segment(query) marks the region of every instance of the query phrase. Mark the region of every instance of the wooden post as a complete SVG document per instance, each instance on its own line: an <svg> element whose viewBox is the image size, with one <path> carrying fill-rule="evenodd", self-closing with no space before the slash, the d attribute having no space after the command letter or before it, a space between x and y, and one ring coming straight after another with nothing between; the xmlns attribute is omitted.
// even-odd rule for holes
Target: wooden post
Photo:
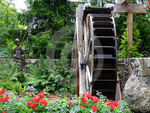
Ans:
<svg viewBox="0 0 150 113"><path fill-rule="evenodd" d="M133 13L131 12L128 13L127 24L127 32L128 44L127 48L130 48L128 47L132 46L133 34ZM129 52L132 50L128 50L127 53L128 57L132 57L132 54Z"/></svg>

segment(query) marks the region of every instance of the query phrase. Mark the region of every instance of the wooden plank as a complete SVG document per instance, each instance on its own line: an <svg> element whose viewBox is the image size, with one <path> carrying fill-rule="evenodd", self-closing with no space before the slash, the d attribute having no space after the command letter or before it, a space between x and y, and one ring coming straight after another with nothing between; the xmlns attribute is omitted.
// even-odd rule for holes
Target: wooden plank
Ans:
<svg viewBox="0 0 150 113"><path fill-rule="evenodd" d="M76 25L77 29L77 38L78 52L78 59L79 73L79 95L83 94L84 93L85 93L86 86L85 85L85 71L81 69L81 67L80 63L84 61L83 50L83 25L82 21L83 17L82 19L83 15L83 9L84 7L81 3L80 5L79 3L78 8L76 20L77 27Z"/></svg>
<svg viewBox="0 0 150 113"><path fill-rule="evenodd" d="M76 8L76 27L75 31L76 39L76 95L79 96L79 73L78 60L78 43L77 45L78 39L77 35L78 33L78 24L77 26L78 20L77 18L78 14L78 8Z"/></svg>
<svg viewBox="0 0 150 113"><path fill-rule="evenodd" d="M77 38L76 40L76 95L79 96L79 73L78 60L78 55L77 42ZM76 32L75 33L76 35Z"/></svg>
<svg viewBox="0 0 150 113"><path fill-rule="evenodd" d="M91 73L92 81L92 85L90 87L90 92L94 91L93 90L93 85L92 87L93 83L93 80L94 76L93 78L94 74L94 39L93 26L92 17L90 15L90 25L89 23L90 27L90 36L91 34L90 38L92 39L92 43L90 44L92 44L91 55L92 59L91 57Z"/></svg>
<svg viewBox="0 0 150 113"><path fill-rule="evenodd" d="M88 77L89 83L90 85L92 82L92 78L90 72L89 67L90 66L86 65L86 72Z"/></svg>
<svg viewBox="0 0 150 113"><path fill-rule="evenodd" d="M118 82L116 86L116 91L115 100L117 101L122 100L121 91L120 87L119 76L117 76L117 80Z"/></svg>
<svg viewBox="0 0 150 113"><path fill-rule="evenodd" d="M147 13L143 4L115 4L111 5L114 7L114 12L117 13L130 13L128 12L137 13L146 14Z"/></svg>
<svg viewBox="0 0 150 113"><path fill-rule="evenodd" d="M122 100L120 87L120 83L117 83L116 90L115 100L117 101Z"/></svg>
<svg viewBox="0 0 150 113"><path fill-rule="evenodd" d="M86 22L84 22L84 49L85 50L84 53L85 51L84 55L87 51L87 46L88 48L87 43L87 29Z"/></svg>
<svg viewBox="0 0 150 113"><path fill-rule="evenodd" d="M127 47L128 45L128 49L131 45L132 47L133 33L133 13L128 13L127 26L127 33L128 43ZM127 53L129 57L133 57L132 56L130 52L130 50L128 50Z"/></svg>
<svg viewBox="0 0 150 113"><path fill-rule="evenodd" d="M130 2L132 0L116 0L115 3L120 4L126 4Z"/></svg>
<svg viewBox="0 0 150 113"><path fill-rule="evenodd" d="M89 90L89 85L88 76L86 72L86 82L85 80L86 84L86 94L88 94Z"/></svg>

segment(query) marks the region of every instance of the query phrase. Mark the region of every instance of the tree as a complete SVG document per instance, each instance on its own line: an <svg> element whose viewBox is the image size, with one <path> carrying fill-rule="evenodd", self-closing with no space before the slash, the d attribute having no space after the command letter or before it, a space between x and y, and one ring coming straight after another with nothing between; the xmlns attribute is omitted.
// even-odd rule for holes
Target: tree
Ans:
<svg viewBox="0 0 150 113"><path fill-rule="evenodd" d="M33 1L31 0L27 0L28 8L29 9L28 11L24 11L22 15L21 13L19 16L19 18L25 25L29 25L29 23L31 20L34 14L35 14L35 16L29 28L30 34L29 39L32 45L34 43L33 54L37 54L36 57L38 58L40 54L45 55L46 51L47 45L52 35L58 31L58 30L63 28L63 27L72 25L74 20L75 20L75 12L76 4L71 3L66 0L37 0ZM71 40L74 38L72 37L69 39ZM63 44L64 45L65 41ZM59 51L61 50L60 48ZM62 48L62 45L61 46Z"/></svg>
<svg viewBox="0 0 150 113"><path fill-rule="evenodd" d="M0 47L1 45L0 52L2 53L2 50L4 54L5 52L4 51L8 52L8 50L11 55L11 51L13 50L11 50L14 45L14 43L11 43L15 41L12 39L17 38L18 38L16 34L15 35L11 35L17 32L16 31L19 29L22 29L26 27L22 25L21 25L19 21L18 20L18 13L12 3L12 0L7 1L3 0L0 0ZM0 56L2 56L5 54L2 55L2 54Z"/></svg>

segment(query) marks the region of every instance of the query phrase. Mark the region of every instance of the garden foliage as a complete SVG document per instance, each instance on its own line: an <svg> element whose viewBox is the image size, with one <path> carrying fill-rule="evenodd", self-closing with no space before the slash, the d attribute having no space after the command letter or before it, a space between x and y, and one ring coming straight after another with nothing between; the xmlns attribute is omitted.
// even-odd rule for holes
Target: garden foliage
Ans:
<svg viewBox="0 0 150 113"><path fill-rule="evenodd" d="M0 64L0 87L2 87L8 90L14 91L14 92L18 93L23 90L21 83L20 84L19 79L24 79L23 78L21 78L21 77L21 74L15 72L17 72L17 67L15 63L13 62L8 62L2 61ZM20 78L17 78L16 77L17 74L19 74L20 75L19 77L20 77Z"/></svg>
<svg viewBox="0 0 150 113"><path fill-rule="evenodd" d="M13 93L6 94L6 90L2 89L1 91L0 89L0 112L7 113L7 112L12 113L35 113L33 112L40 113L131 113L125 102L121 101L106 100L108 99L99 93L99 98L91 95L91 93L86 94L88 95L83 94L81 97L77 97L72 95L64 94L64 97L62 98L59 97L54 95L54 96L47 94L49 95L45 95L45 93L41 91L37 94L34 94L34 91L33 91L30 86L26 92L20 92L18 96L14 96Z"/></svg>

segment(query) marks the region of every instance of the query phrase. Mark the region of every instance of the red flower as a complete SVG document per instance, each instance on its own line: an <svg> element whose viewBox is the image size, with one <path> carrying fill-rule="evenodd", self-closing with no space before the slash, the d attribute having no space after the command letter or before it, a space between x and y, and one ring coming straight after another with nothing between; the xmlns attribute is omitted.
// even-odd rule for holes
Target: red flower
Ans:
<svg viewBox="0 0 150 113"><path fill-rule="evenodd" d="M106 100L105 103L109 103L109 100Z"/></svg>
<svg viewBox="0 0 150 113"><path fill-rule="evenodd" d="M7 94L5 98L4 97L5 101L9 99L9 96Z"/></svg>
<svg viewBox="0 0 150 113"><path fill-rule="evenodd" d="M0 91L0 95L4 94L6 91L7 90L3 89Z"/></svg>
<svg viewBox="0 0 150 113"><path fill-rule="evenodd" d="M147 7L150 9L150 2L149 0L146 6Z"/></svg>
<svg viewBox="0 0 150 113"><path fill-rule="evenodd" d="M114 105L110 105L110 107L113 111L115 106Z"/></svg>
<svg viewBox="0 0 150 113"><path fill-rule="evenodd" d="M44 100L43 100L39 103L42 105L46 106L47 104L48 103Z"/></svg>
<svg viewBox="0 0 150 113"><path fill-rule="evenodd" d="M52 103L51 106L53 106Z"/></svg>
<svg viewBox="0 0 150 113"><path fill-rule="evenodd" d="M6 109L5 111L4 109L2 113L6 113Z"/></svg>
<svg viewBox="0 0 150 113"><path fill-rule="evenodd" d="M93 98L93 102L96 103L99 101L98 98L94 97Z"/></svg>
<svg viewBox="0 0 150 113"><path fill-rule="evenodd" d="M67 103L68 105L72 105L72 102L68 101Z"/></svg>
<svg viewBox="0 0 150 113"><path fill-rule="evenodd" d="M39 99L41 98L36 98L32 100L32 102L36 102L35 103L41 100Z"/></svg>
<svg viewBox="0 0 150 113"><path fill-rule="evenodd" d="M40 98L44 98L45 94L41 91L39 95Z"/></svg>
<svg viewBox="0 0 150 113"><path fill-rule="evenodd" d="M57 96L56 96L51 97L54 99L55 98L57 98Z"/></svg>
<svg viewBox="0 0 150 113"><path fill-rule="evenodd" d="M92 95L90 94L92 93L88 93L86 97L89 99Z"/></svg>
<svg viewBox="0 0 150 113"><path fill-rule="evenodd" d="M49 96L48 98L51 99L58 98L60 97L54 96Z"/></svg>
<svg viewBox="0 0 150 113"><path fill-rule="evenodd" d="M22 95L23 93L24 92L20 92L19 95Z"/></svg>
<svg viewBox="0 0 150 113"><path fill-rule="evenodd" d="M84 108L86 107L82 105L79 107Z"/></svg>
<svg viewBox="0 0 150 113"><path fill-rule="evenodd" d="M31 104L30 108L33 108L35 112L35 109L36 111L35 104Z"/></svg>
<svg viewBox="0 0 150 113"><path fill-rule="evenodd" d="M117 101L113 101L112 104L114 106L118 107L118 102Z"/></svg>
<svg viewBox="0 0 150 113"><path fill-rule="evenodd" d="M87 94L84 94L86 93L82 94L84 96Z"/></svg>
<svg viewBox="0 0 150 113"><path fill-rule="evenodd" d="M32 95L32 94L33 93L29 92L26 94L29 95L29 94Z"/></svg>
<svg viewBox="0 0 150 113"><path fill-rule="evenodd" d="M82 96L81 100L84 104L86 101L87 100L83 97Z"/></svg>
<svg viewBox="0 0 150 113"><path fill-rule="evenodd" d="M69 94L65 94L65 97L69 96L67 95Z"/></svg>
<svg viewBox="0 0 150 113"><path fill-rule="evenodd" d="M27 102L27 106L31 105L31 102Z"/></svg>
<svg viewBox="0 0 150 113"><path fill-rule="evenodd" d="M90 96L90 99L93 100L94 96Z"/></svg>
<svg viewBox="0 0 150 113"><path fill-rule="evenodd" d="M50 96L47 98L52 99L52 97Z"/></svg>
<svg viewBox="0 0 150 113"><path fill-rule="evenodd" d="M92 106L91 109L94 111L92 112L96 112L97 111L97 107L96 106Z"/></svg>
<svg viewBox="0 0 150 113"><path fill-rule="evenodd" d="M110 104L106 104L108 108L109 105Z"/></svg>
<svg viewBox="0 0 150 113"><path fill-rule="evenodd" d="M2 101L5 102L5 99L4 98L0 98L1 103Z"/></svg>

